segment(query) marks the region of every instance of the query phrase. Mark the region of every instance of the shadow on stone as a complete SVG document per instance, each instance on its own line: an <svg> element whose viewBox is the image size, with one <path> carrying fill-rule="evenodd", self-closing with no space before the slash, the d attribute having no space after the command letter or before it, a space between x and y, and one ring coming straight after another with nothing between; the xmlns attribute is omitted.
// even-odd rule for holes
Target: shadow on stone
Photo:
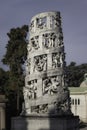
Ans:
<svg viewBox="0 0 87 130"><path fill-rule="evenodd" d="M87 127L87 123L81 122L80 121L79 126L80 129L85 128Z"/></svg>

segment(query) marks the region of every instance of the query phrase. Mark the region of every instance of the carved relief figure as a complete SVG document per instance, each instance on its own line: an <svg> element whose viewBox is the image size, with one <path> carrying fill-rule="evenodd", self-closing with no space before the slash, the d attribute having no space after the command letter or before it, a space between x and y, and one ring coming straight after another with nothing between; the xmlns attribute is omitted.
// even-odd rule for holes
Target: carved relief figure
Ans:
<svg viewBox="0 0 87 130"><path fill-rule="evenodd" d="M56 13L56 16L54 18L54 26L55 28L60 26L61 23L58 15Z"/></svg>
<svg viewBox="0 0 87 130"><path fill-rule="evenodd" d="M61 67L60 66L60 57L59 53L53 53L52 56L52 64L53 68Z"/></svg>
<svg viewBox="0 0 87 130"><path fill-rule="evenodd" d="M44 105L39 105L39 113L44 113L48 112L48 104L42 104Z"/></svg>
<svg viewBox="0 0 87 130"><path fill-rule="evenodd" d="M45 54L43 55L42 55L34 57L34 69L33 70L34 72L39 71L46 71L47 69L47 55Z"/></svg>
<svg viewBox="0 0 87 130"><path fill-rule="evenodd" d="M31 98L34 99L37 97L37 80L33 80L29 82L29 91L31 94Z"/></svg>
<svg viewBox="0 0 87 130"><path fill-rule="evenodd" d="M23 90L24 100L27 100L31 98L31 94L28 88L26 87L24 87Z"/></svg>
<svg viewBox="0 0 87 130"><path fill-rule="evenodd" d="M49 43L49 47L55 47L55 43L56 37L55 33L50 33L49 36L50 42Z"/></svg>
<svg viewBox="0 0 87 130"><path fill-rule="evenodd" d="M48 49L49 45L49 35L47 34L43 34L43 46Z"/></svg>
<svg viewBox="0 0 87 130"><path fill-rule="evenodd" d="M64 66L65 62L64 63L65 58L65 54L62 52L58 52L60 53L53 53L52 56L52 64L53 68L62 67Z"/></svg>
<svg viewBox="0 0 87 130"><path fill-rule="evenodd" d="M43 80L43 94L47 94L49 90L49 89L52 84L50 77Z"/></svg>
<svg viewBox="0 0 87 130"><path fill-rule="evenodd" d="M50 16L50 27L53 28L59 27L60 23L58 16L58 15L54 16Z"/></svg>
<svg viewBox="0 0 87 130"><path fill-rule="evenodd" d="M61 52L60 55L60 62L62 68L65 64L65 54Z"/></svg>
<svg viewBox="0 0 87 130"><path fill-rule="evenodd" d="M48 48L55 47L55 45L56 35L53 33L46 33L48 34L43 34L43 46L48 49Z"/></svg>
<svg viewBox="0 0 87 130"><path fill-rule="evenodd" d="M29 43L27 47L28 52L30 52L32 49L31 43Z"/></svg>
<svg viewBox="0 0 87 130"><path fill-rule="evenodd" d="M38 50L36 49L40 48L39 43L39 36L37 36L33 37L30 41L31 41L32 49Z"/></svg>
<svg viewBox="0 0 87 130"><path fill-rule="evenodd" d="M45 22L47 22L46 19L47 21L46 17L42 17L40 18L36 18L36 24L37 28L42 29L44 29L45 28L47 23Z"/></svg>
<svg viewBox="0 0 87 130"><path fill-rule="evenodd" d="M58 77L59 76L55 76L53 77L49 77L43 80L43 94L47 94L52 95L58 92L58 87L60 84Z"/></svg>

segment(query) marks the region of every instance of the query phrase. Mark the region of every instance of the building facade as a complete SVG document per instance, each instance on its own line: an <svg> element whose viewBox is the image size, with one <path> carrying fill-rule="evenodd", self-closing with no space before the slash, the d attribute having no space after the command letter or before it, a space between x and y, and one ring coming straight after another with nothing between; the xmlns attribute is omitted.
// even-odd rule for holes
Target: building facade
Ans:
<svg viewBox="0 0 87 130"><path fill-rule="evenodd" d="M4 130L6 128L5 123L6 118L4 117L6 117L5 113L6 103L5 95L0 95L0 130Z"/></svg>
<svg viewBox="0 0 87 130"><path fill-rule="evenodd" d="M69 90L70 90L71 104L71 109L73 114L75 115L79 115L80 120L86 123L87 123L87 87L70 87Z"/></svg>

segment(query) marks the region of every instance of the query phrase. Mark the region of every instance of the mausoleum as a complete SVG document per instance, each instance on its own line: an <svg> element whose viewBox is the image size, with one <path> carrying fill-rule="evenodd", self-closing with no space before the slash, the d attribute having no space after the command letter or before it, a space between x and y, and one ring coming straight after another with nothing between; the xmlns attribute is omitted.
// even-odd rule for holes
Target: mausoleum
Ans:
<svg viewBox="0 0 87 130"><path fill-rule="evenodd" d="M69 88L70 92L71 102L71 109L73 114L75 115L79 115L81 121L85 122L86 124L87 122L87 74L84 74L84 80L81 84L80 87L71 87Z"/></svg>

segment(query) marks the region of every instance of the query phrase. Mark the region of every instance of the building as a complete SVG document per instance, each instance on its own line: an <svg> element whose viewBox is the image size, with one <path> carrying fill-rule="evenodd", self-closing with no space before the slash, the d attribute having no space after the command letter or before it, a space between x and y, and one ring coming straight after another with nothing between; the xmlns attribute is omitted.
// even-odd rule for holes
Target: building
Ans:
<svg viewBox="0 0 87 130"><path fill-rule="evenodd" d="M87 87L70 87L69 90L70 90L71 104L71 109L73 114L75 115L79 115L80 120L87 123Z"/></svg>
<svg viewBox="0 0 87 130"><path fill-rule="evenodd" d="M5 116L5 112L6 104L6 100L5 95L0 95L0 130L4 130L5 128L5 118L6 120Z"/></svg>

